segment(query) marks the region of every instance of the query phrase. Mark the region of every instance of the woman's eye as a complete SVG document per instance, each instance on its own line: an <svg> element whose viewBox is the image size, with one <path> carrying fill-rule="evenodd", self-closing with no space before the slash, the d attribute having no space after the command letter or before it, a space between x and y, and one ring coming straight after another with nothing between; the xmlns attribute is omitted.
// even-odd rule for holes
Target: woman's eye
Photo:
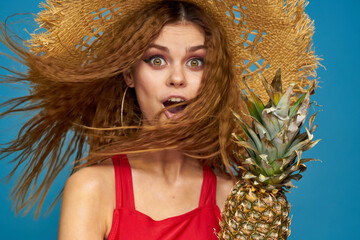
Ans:
<svg viewBox="0 0 360 240"><path fill-rule="evenodd" d="M144 60L145 63L149 63L154 66L162 66L166 64L166 62L164 58L159 56L153 56L149 58Z"/></svg>
<svg viewBox="0 0 360 240"><path fill-rule="evenodd" d="M188 66L198 68L196 67L201 67L203 64L203 59L199 58L192 58L194 59L190 59L187 63Z"/></svg>

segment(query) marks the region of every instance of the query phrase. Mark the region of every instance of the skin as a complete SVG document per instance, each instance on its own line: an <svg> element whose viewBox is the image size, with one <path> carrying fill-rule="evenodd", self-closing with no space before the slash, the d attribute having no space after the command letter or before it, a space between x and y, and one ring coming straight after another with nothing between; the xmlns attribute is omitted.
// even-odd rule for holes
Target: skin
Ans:
<svg viewBox="0 0 360 240"><path fill-rule="evenodd" d="M179 97L185 100L194 98L199 90L202 78L204 63L204 59L206 55L206 49L204 45L205 38L202 29L193 24L186 24L174 24L165 26L159 36L145 53L141 61L136 65L131 73L125 75L126 82L129 87L135 88L137 99L144 117L145 124L151 124L155 120L156 116L164 107L163 102L170 97ZM160 116L160 122L163 122L172 115L168 112Z"/></svg>
<svg viewBox="0 0 360 240"><path fill-rule="evenodd" d="M206 55L206 49L202 47L205 41L203 31L194 24L183 22L183 23L166 25L152 45L144 54L143 60L138 63L131 72L125 74L126 83L130 87L134 87L137 94L139 104L144 117L144 124L151 124L163 107L163 101L170 96L180 96L186 99L195 97L200 87L203 70L202 60ZM160 220L186 213L198 207L203 177L203 169L198 160L186 157L179 151L171 150L140 154L128 155L133 179L135 207L137 211L147 215L155 220ZM75 239L98 240L107 238L111 229L113 213L115 206L115 179L113 166L110 159L96 166L87 167L78 171L67 180L64 191L60 216L59 240ZM234 182L227 177L217 175L217 181L216 202L221 210ZM163 122L174 116L170 114L162 113L159 120Z"/></svg>

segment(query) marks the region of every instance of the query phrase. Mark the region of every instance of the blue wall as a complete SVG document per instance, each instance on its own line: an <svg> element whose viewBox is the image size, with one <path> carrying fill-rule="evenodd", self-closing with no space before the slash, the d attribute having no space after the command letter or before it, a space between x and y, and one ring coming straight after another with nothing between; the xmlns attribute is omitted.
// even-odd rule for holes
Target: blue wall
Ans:
<svg viewBox="0 0 360 240"><path fill-rule="evenodd" d="M315 20L316 32L314 38L314 44L317 54L324 59L321 63L328 69L320 68L318 72L321 83L316 95L313 99L323 106L323 112L319 113L316 122L319 126L315 133L315 137L323 140L306 155L323 160L320 162L313 162L308 164L308 169L304 174L304 178L297 183L298 189L293 189L288 197L292 204L292 233L289 239L296 240L312 240L325 239L329 240L354 239L357 234L358 217L360 213L358 202L359 183L356 170L360 168L359 162L360 158L357 152L356 132L359 133L358 126L359 110L355 101L360 86L358 77L359 57L360 30L356 16L360 9L360 3L355 0L336 1L312 0L306 10L311 18ZM49 216L34 220L31 214L25 217L15 217L15 213L11 209L11 203L7 198L10 191L10 185L0 184L0 230L2 234L1 239L56 239L59 214L59 204ZM6 17L14 13L31 12L36 13L39 0L14 0L0 2L0 18L3 22ZM9 140L23 120L23 116L15 116L0 121L0 141ZM26 89L16 89L0 85L0 102L9 97L25 93ZM61 175L49 196L48 204L65 182L66 177ZM0 178L5 177L12 166L1 160L0 165ZM0 66L13 66L4 57L0 57ZM6 51L2 45L0 51Z"/></svg>

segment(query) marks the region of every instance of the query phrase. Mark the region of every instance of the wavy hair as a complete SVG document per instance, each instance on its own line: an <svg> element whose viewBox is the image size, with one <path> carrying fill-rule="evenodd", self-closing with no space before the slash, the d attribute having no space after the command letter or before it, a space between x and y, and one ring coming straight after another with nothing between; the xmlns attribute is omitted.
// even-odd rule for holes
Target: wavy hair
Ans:
<svg viewBox="0 0 360 240"><path fill-rule="evenodd" d="M238 174L235 166L240 163L231 153L236 147L230 138L235 126L230 109L238 110L239 106L237 81L234 76L232 60L223 29L198 7L190 3L173 1L160 1L144 7L140 12L124 21L115 23L102 35L100 40L92 50L95 57L90 62L70 66L54 58L33 54L26 48L17 43L9 35L5 25L1 25L1 41L18 56L18 61L28 67L28 72L22 73L12 72L13 76L2 76L2 82L23 82L30 83L31 91L29 95L12 99L0 105L7 108L0 117L17 112L37 111L35 115L23 125L17 137L1 149L1 159L13 154L14 170L8 175L10 179L21 166L21 171L11 194L16 213L23 210L25 215L35 205L37 206L35 216L39 216L45 197L53 181L69 162L75 162L70 175L82 167L97 164L115 154L135 153L171 149L176 149L211 166L219 171L233 176ZM202 82L198 96L188 102L183 116L176 120L172 119L163 124L155 124L151 126L141 126L141 112L137 103L135 90L129 89L124 98L126 86L123 74L140 61L145 51L158 35L165 24L188 22L196 24L204 30L207 51ZM61 191L49 209L49 212L61 196ZM40 172L45 175L40 181ZM91 151L85 153L87 145Z"/></svg>

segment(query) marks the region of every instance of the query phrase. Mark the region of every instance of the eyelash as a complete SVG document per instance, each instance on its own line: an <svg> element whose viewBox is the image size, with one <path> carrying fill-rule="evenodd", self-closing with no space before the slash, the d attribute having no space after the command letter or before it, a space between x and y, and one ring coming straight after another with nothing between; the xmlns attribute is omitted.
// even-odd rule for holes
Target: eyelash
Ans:
<svg viewBox="0 0 360 240"><path fill-rule="evenodd" d="M151 62L155 59L163 59L161 60L166 62L164 58L164 57L156 55L152 56L148 57L150 58L144 59L144 62L152 65L157 66Z"/></svg>
<svg viewBox="0 0 360 240"><path fill-rule="evenodd" d="M165 58L163 56L155 55L154 56L150 56L150 57L143 60L144 62L153 65L151 66L160 67L164 66L162 65L157 65L153 64L152 60L153 61L155 59L160 59L165 62L166 62ZM187 66L188 64L188 63L194 60L198 61L199 63L200 61L200 65L198 66L188 66L194 68L199 68L203 66L204 64L204 59L200 57L196 57L189 59L186 63Z"/></svg>
<svg viewBox="0 0 360 240"><path fill-rule="evenodd" d="M199 66L189 66L191 67L198 68L199 67L203 67L204 63L204 59L202 58L195 57L195 58L190 59L186 62L188 63L195 60L201 63L200 64Z"/></svg>

